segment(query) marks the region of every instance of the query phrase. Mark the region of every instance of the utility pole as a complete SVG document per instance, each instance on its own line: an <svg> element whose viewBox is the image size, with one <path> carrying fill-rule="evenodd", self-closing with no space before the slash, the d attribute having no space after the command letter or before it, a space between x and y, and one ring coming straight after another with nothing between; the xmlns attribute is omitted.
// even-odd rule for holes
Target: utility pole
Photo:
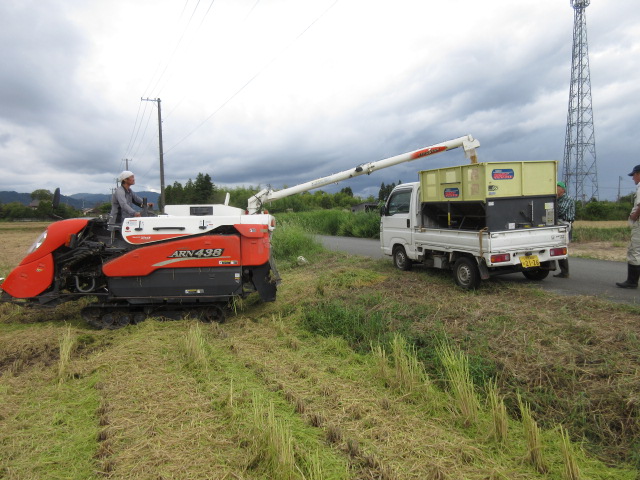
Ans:
<svg viewBox="0 0 640 480"><path fill-rule="evenodd" d="M621 195L621 184L622 178L623 177L619 176L618 190L617 201L620 201Z"/></svg>
<svg viewBox="0 0 640 480"><path fill-rule="evenodd" d="M148 101L157 102L158 116L159 142L159 151L160 173L160 183L161 185L160 202L159 208L161 213L164 213L165 201L165 187L164 174L163 151L162 128L161 105L161 98L152 99L146 98L141 98L141 101Z"/></svg>
<svg viewBox="0 0 640 480"><path fill-rule="evenodd" d="M127 159L126 158L124 159L125 165L125 170L129 171L129 162L133 160Z"/></svg>

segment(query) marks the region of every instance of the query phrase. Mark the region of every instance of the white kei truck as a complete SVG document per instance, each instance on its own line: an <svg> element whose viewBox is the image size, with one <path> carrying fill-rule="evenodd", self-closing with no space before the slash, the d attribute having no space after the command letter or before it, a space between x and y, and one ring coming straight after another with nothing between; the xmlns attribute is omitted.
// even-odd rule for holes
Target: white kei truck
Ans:
<svg viewBox="0 0 640 480"><path fill-rule="evenodd" d="M471 158L472 164L453 167L421 171L418 182L397 185L391 193L381 211L380 238L383 253L392 256L395 266L402 270L409 270L415 262L428 267L451 270L456 284L465 289L476 289L481 281L495 275L521 272L527 279L541 281L557 268L557 260L568 258L568 226L558 224L556 204L557 161L533 161L474 163L475 153Z"/></svg>

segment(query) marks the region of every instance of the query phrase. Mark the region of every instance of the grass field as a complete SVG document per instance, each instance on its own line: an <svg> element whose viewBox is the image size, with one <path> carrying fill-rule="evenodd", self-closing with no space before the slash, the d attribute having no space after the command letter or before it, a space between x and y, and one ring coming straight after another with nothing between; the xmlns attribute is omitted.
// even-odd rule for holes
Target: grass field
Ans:
<svg viewBox="0 0 640 480"><path fill-rule="evenodd" d="M400 479L637 479L640 465L640 335L639 308L613 304L590 297L559 297L530 286L512 286L487 282L477 293L457 290L448 276L437 271L398 272L387 262L324 252L296 251L296 241L279 238L283 281L276 303L260 304L253 297L241 303L225 324L203 324L190 320L163 322L153 319L115 331L92 330L79 317L80 303L70 303L54 310L30 311L9 304L0 307L0 477L10 479L41 478ZM0 227L3 242L25 249L41 231L32 225L5 230ZM23 256L0 250L0 265L14 266ZM288 260L302 253L311 261L301 267Z"/></svg>

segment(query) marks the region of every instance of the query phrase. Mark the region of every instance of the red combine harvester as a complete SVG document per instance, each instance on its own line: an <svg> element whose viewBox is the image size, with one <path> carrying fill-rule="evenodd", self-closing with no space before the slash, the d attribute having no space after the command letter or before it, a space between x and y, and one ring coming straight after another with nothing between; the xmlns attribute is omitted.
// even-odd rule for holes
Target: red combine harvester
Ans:
<svg viewBox="0 0 640 480"><path fill-rule="evenodd" d="M205 321L223 321L225 307L233 300L257 292L263 301L275 301L279 278L271 252L271 234L275 227L275 218L267 213L259 213L265 203L405 162L411 161L462 146L470 157L475 158L475 149L480 144L469 135L454 140L375 162L367 163L333 175L279 191L263 190L249 199L247 210L228 206L228 200L222 205L167 205L163 215L126 218L121 226L110 225L102 218L61 220L51 224L29 249L27 255L0 285L2 290L0 301L29 306L52 307L71 300L90 297L96 300L82 309L83 318L94 327L112 329L139 322L152 314L176 319L187 312Z"/></svg>

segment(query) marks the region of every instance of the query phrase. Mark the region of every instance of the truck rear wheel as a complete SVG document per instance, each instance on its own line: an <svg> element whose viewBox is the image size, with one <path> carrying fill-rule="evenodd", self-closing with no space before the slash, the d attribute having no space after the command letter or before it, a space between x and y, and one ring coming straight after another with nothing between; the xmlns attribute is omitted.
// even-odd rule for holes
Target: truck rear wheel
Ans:
<svg viewBox="0 0 640 480"><path fill-rule="evenodd" d="M412 267L412 261L408 257L405 250L403 246L396 246L393 251L393 260L396 267L401 270L406 271L410 270Z"/></svg>
<svg viewBox="0 0 640 480"><path fill-rule="evenodd" d="M475 289L479 286L481 278L477 263L474 259L467 257L459 257L456 261L453 267L453 276L457 285L466 290L470 290Z"/></svg>
<svg viewBox="0 0 640 480"><path fill-rule="evenodd" d="M527 279L535 281L540 281L545 279L549 274L549 270L545 269L537 269L533 270L523 270L523 274Z"/></svg>

